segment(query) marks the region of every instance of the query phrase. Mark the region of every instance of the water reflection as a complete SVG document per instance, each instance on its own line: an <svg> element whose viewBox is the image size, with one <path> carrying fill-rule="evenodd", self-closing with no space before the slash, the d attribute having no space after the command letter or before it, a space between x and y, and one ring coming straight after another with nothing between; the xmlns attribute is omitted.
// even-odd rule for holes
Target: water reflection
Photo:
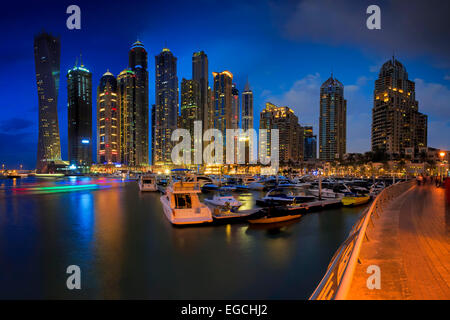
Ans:
<svg viewBox="0 0 450 320"><path fill-rule="evenodd" d="M305 215L301 219L268 226L249 225L245 223L211 226L176 228L170 224L163 213L158 193L140 193L136 181L72 177L67 179L50 180L26 179L2 182L3 196L0 201L0 273L9 277L0 276L0 297L9 297L14 291L14 297L49 298L111 298L170 299L175 298L198 299L222 299L307 298L321 277L334 251L345 238L360 210L339 209ZM83 273L83 289L81 293L67 292L65 268L71 264L79 264ZM242 210L252 209L263 192L251 191L235 195L243 203ZM100 188L77 190L77 186L96 185ZM49 188L40 191L32 188ZM210 193L201 197L213 197Z"/></svg>
<svg viewBox="0 0 450 320"><path fill-rule="evenodd" d="M96 248L98 259L98 269L104 271L100 273L101 281L100 279L102 296L109 299L115 299L120 298L120 278L123 259L123 212L120 201L120 191L117 189L98 193L96 197L95 208L96 227L95 236L97 245Z"/></svg>

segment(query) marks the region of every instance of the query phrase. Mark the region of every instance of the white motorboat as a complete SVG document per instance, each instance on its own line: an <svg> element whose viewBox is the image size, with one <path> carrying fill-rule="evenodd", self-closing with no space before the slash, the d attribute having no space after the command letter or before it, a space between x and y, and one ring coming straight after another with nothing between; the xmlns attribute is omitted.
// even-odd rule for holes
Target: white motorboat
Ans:
<svg viewBox="0 0 450 320"><path fill-rule="evenodd" d="M235 185L232 185L229 184L222 186L218 189L221 191L229 191L227 192L235 191L237 189Z"/></svg>
<svg viewBox="0 0 450 320"><path fill-rule="evenodd" d="M251 190L263 190L265 187L266 186L262 183L263 182L252 177L249 177L245 182L244 180L245 185Z"/></svg>
<svg viewBox="0 0 450 320"><path fill-rule="evenodd" d="M322 188L321 193L320 191L321 198L328 199L335 199L344 197L344 193L335 192L331 189L326 188ZM319 189L315 188L313 189L309 189L310 193L315 196L318 197L319 197Z"/></svg>
<svg viewBox="0 0 450 320"><path fill-rule="evenodd" d="M298 190L282 188L277 188L270 191L261 199L256 199L256 204L263 207L279 205L284 206L288 205L304 203L316 200L317 199L314 195L310 195L304 190Z"/></svg>
<svg viewBox="0 0 450 320"><path fill-rule="evenodd" d="M156 176L152 175L144 175L146 176L141 176L139 180L139 185L140 191L149 191L153 192L158 191L157 185Z"/></svg>
<svg viewBox="0 0 450 320"><path fill-rule="evenodd" d="M168 220L174 225L195 224L208 223L213 221L211 209L199 200L198 194L202 192L198 183L199 182L187 182L179 181L169 185L166 189L165 194L160 198L164 212Z"/></svg>
<svg viewBox="0 0 450 320"><path fill-rule="evenodd" d="M205 199L204 202L214 206L223 207L230 207L230 209L238 208L242 206L242 203L236 199L231 195L227 194L218 194L220 195L216 195L211 199Z"/></svg>

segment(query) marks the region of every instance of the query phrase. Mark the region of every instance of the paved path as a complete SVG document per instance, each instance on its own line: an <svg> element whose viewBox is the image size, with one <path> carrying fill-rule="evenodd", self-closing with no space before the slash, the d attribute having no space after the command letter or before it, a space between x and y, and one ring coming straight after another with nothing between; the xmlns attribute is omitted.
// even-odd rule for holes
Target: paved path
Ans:
<svg viewBox="0 0 450 320"><path fill-rule="evenodd" d="M450 299L450 208L445 206L444 189L439 189L429 185L420 187L415 186L398 198L377 217L371 220L375 223L369 225L367 233L369 241L364 240L360 254L361 264L357 264L348 299ZM371 265L378 265L381 270L381 290L368 290L366 283L367 279L370 275L366 273L367 267Z"/></svg>

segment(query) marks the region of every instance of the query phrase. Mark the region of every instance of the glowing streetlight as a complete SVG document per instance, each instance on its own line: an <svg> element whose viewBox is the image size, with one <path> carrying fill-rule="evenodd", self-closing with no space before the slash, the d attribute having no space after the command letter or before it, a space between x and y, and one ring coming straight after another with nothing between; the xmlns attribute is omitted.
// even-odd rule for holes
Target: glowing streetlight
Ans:
<svg viewBox="0 0 450 320"><path fill-rule="evenodd" d="M446 153L444 152L440 152L439 155L441 158L442 159L445 157Z"/></svg>

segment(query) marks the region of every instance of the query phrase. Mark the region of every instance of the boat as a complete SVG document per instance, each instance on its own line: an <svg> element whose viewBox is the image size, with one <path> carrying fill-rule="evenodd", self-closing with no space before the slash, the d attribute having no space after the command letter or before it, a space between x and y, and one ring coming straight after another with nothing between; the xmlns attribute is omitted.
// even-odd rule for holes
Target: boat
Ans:
<svg viewBox="0 0 450 320"><path fill-rule="evenodd" d="M242 203L236 199L230 194L225 194L221 193L223 194L216 195L211 199L205 199L204 202L213 205L211 206L228 207L232 209L238 208L242 206Z"/></svg>
<svg viewBox="0 0 450 320"><path fill-rule="evenodd" d="M167 218L172 224L177 225L198 224L209 223L213 221L211 210L208 206L201 202L198 196L201 191L198 182L188 182L178 181L173 183L166 188L165 193L160 199L163 207L163 210Z"/></svg>
<svg viewBox="0 0 450 320"><path fill-rule="evenodd" d="M37 173L33 176L40 178L49 178L64 177L64 174L62 173Z"/></svg>
<svg viewBox="0 0 450 320"><path fill-rule="evenodd" d="M236 189L239 190L262 190L264 189L264 185L255 178L251 176L247 176L240 179L238 184L236 184Z"/></svg>
<svg viewBox="0 0 450 320"><path fill-rule="evenodd" d="M254 182L249 182L247 185L250 190L263 190L265 187L263 183L260 182L262 181L252 181Z"/></svg>
<svg viewBox="0 0 450 320"><path fill-rule="evenodd" d="M261 217L261 208L253 209L249 210L237 211L235 212L231 210L222 208L217 206L213 211L212 215L213 215L214 222L219 223L227 223L247 221L250 218L257 218Z"/></svg>
<svg viewBox="0 0 450 320"><path fill-rule="evenodd" d="M347 194L341 199L343 205L346 206L357 206L365 204L369 202L371 198L369 195L348 194Z"/></svg>
<svg viewBox="0 0 450 320"><path fill-rule="evenodd" d="M318 188L313 188L315 189L309 189L310 193L315 196L318 197L319 197L319 192L321 197L321 198L328 199L333 199L340 198L344 197L344 193L336 192L334 190L326 188L323 188L320 193Z"/></svg>
<svg viewBox="0 0 450 320"><path fill-rule="evenodd" d="M293 220L298 219L303 215L299 213L297 213L281 212L277 210L267 210L267 214L255 219L248 219L248 222L252 224L269 224L276 223Z"/></svg>
<svg viewBox="0 0 450 320"><path fill-rule="evenodd" d="M385 183L383 182L375 183L370 187L370 192L368 193L372 196L375 196L379 194L385 187Z"/></svg>
<svg viewBox="0 0 450 320"><path fill-rule="evenodd" d="M203 187L202 185L201 189L203 192L215 191L219 189L220 188L216 185L212 183L205 183L207 184L203 184Z"/></svg>
<svg viewBox="0 0 450 320"><path fill-rule="evenodd" d="M261 199L256 200L256 204L260 206L266 207L271 206L279 206L296 204L303 203L316 200L316 197L312 195L308 195L303 191L297 191L296 193L291 189L276 188L266 193L267 194Z"/></svg>
<svg viewBox="0 0 450 320"><path fill-rule="evenodd" d="M298 187L298 185L289 181L290 180L283 180L278 182L277 187L282 188L294 188Z"/></svg>
<svg viewBox="0 0 450 320"><path fill-rule="evenodd" d="M226 191L230 192L232 191L236 191L236 186L231 184L229 184L219 187L219 190L222 191Z"/></svg>
<svg viewBox="0 0 450 320"><path fill-rule="evenodd" d="M153 175L144 175L140 177L139 181L139 185L140 191L149 191L153 192L158 191L157 183L156 181L156 177Z"/></svg>

